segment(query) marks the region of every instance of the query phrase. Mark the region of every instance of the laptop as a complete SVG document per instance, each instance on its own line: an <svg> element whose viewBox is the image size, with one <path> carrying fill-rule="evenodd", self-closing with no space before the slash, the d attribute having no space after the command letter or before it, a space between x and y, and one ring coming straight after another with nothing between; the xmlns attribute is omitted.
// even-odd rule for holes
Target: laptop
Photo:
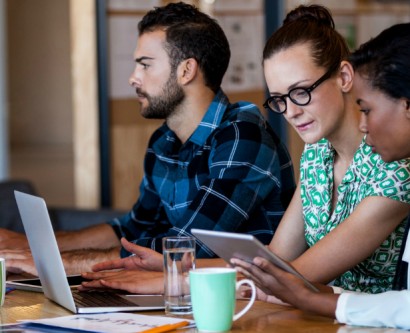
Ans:
<svg viewBox="0 0 410 333"><path fill-rule="evenodd" d="M165 308L163 295L123 295L110 292L84 292L72 291L69 286L59 250L45 202L42 198L15 191L15 195L18 207L33 257L45 296L58 304L75 313L93 313L127 311L138 311L159 310Z"/></svg>

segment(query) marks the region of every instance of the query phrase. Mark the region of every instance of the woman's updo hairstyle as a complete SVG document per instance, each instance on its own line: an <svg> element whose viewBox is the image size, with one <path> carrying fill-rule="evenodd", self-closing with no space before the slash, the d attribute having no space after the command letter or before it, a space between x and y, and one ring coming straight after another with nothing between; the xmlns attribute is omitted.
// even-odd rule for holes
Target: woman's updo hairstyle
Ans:
<svg viewBox="0 0 410 333"><path fill-rule="evenodd" d="M283 26L276 31L269 39L263 51L263 63L277 53L299 44L307 44L310 48L312 58L315 64L328 70L337 63L348 59L350 54L349 48L345 40L335 29L334 23L331 14L327 8L319 5L304 6L302 5L289 12L283 23Z"/></svg>
<svg viewBox="0 0 410 333"><path fill-rule="evenodd" d="M394 99L398 99L404 97L410 100L410 23L395 25L385 30L376 37L361 45L359 49L352 53L350 60L355 71L368 81L369 87L382 92Z"/></svg>

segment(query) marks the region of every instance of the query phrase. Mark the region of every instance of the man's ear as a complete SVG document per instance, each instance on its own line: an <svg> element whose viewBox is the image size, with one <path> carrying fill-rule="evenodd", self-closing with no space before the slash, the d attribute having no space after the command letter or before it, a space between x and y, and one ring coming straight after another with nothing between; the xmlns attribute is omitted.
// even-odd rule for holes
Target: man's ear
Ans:
<svg viewBox="0 0 410 333"><path fill-rule="evenodd" d="M192 58L191 58L184 60L178 67L179 74L181 85L185 85L192 81L198 74L198 64L196 60Z"/></svg>
<svg viewBox="0 0 410 333"><path fill-rule="evenodd" d="M352 66L349 62L345 61L342 61L341 64L339 73L341 81L340 82L342 91L346 93L347 92L348 92L352 89L354 76L354 71Z"/></svg>

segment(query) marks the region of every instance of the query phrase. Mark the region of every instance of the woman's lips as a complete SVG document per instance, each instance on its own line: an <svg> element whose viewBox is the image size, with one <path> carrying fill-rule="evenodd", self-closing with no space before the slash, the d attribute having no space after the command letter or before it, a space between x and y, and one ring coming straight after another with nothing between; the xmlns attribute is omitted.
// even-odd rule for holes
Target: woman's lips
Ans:
<svg viewBox="0 0 410 333"><path fill-rule="evenodd" d="M373 154L377 153L376 150L375 146L371 143L366 140L365 139L365 144L369 146L370 148L371 146L371 150Z"/></svg>
<svg viewBox="0 0 410 333"><path fill-rule="evenodd" d="M372 154L376 154L377 152L376 148L373 146L368 145L371 147Z"/></svg>
<svg viewBox="0 0 410 333"><path fill-rule="evenodd" d="M297 129L300 131L305 131L309 129L313 123L315 121L312 121L310 122L298 125L296 125Z"/></svg>

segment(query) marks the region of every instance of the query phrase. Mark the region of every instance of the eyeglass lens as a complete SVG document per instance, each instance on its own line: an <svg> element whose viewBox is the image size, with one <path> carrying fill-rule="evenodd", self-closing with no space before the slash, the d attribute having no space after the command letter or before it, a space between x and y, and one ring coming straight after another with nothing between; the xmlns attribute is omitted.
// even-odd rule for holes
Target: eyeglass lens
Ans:
<svg viewBox="0 0 410 333"><path fill-rule="evenodd" d="M297 88L295 89L290 91L289 96L292 102L298 105L305 105L309 103L310 99L310 93L306 90L301 88ZM285 111L287 107L286 103L285 96L273 96L269 101L269 106L273 111L278 112L283 112Z"/></svg>

